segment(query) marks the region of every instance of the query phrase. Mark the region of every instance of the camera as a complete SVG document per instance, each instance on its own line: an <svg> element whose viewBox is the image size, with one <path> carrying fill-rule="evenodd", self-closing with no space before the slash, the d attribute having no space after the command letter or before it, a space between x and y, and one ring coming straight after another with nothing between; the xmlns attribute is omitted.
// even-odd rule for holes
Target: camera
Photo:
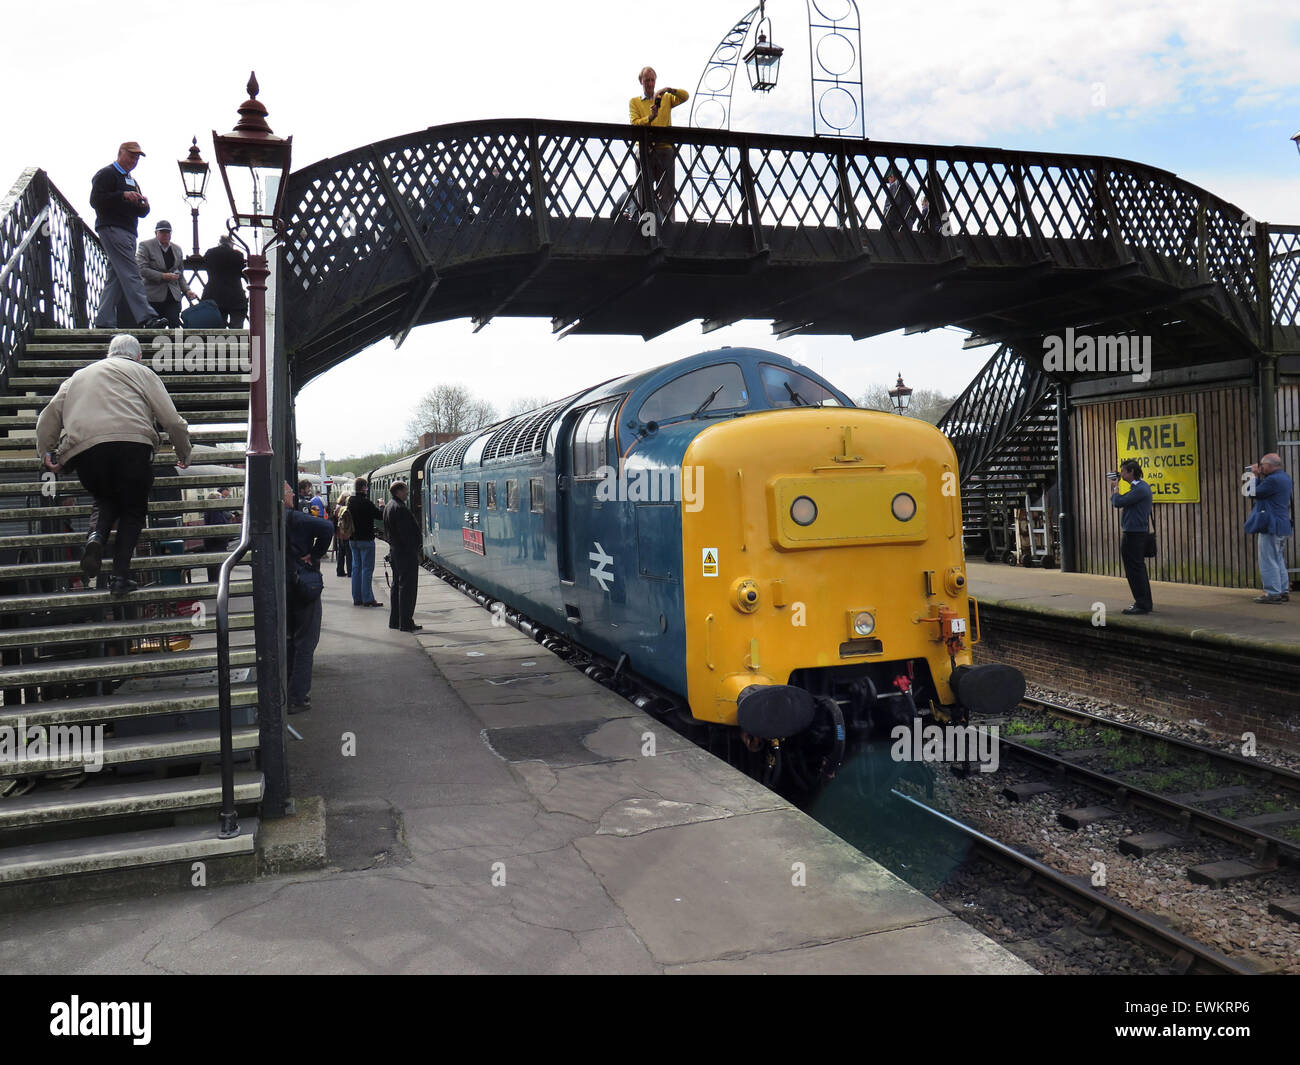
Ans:
<svg viewBox="0 0 1300 1065"><path fill-rule="evenodd" d="M1108 481L1119 481L1119 473L1115 471L1110 471L1105 474Z"/></svg>

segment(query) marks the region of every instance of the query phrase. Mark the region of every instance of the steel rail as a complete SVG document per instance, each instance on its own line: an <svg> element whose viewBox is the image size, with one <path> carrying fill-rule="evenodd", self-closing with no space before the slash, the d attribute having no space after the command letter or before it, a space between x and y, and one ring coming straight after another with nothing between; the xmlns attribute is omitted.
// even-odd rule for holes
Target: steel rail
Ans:
<svg viewBox="0 0 1300 1065"><path fill-rule="evenodd" d="M1096 890L960 822L913 797L891 789L891 795L920 814L937 822L966 839L997 864L1030 875L1051 893L1071 905L1088 911L1090 927L1099 931L1107 922L1117 931L1165 954L1185 973L1212 974L1258 975L1258 968L1248 963L1235 960Z"/></svg>

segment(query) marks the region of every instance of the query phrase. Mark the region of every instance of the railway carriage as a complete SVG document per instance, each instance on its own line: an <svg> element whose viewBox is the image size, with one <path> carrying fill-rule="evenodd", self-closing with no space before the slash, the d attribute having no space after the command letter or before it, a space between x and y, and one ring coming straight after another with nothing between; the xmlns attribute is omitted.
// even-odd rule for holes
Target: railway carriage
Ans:
<svg viewBox="0 0 1300 1065"><path fill-rule="evenodd" d="M966 588L956 459L946 436L926 423L860 408L820 376L784 357L755 349L723 348L612 381L467 435L424 454L421 517L428 563L451 579L470 585L538 635L550 631L599 660L623 682L644 686L651 709L672 708L687 724L728 730L766 758L769 780L786 766L804 784L835 774L847 748L885 736L893 725L920 717L962 722L971 714L1006 711L1023 696L1024 679L1011 667L970 662L977 623Z"/></svg>

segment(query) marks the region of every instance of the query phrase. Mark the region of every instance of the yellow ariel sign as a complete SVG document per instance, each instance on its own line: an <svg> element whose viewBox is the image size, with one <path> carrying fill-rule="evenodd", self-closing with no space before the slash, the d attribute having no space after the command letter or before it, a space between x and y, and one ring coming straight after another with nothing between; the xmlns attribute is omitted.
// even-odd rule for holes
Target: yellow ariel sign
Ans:
<svg viewBox="0 0 1300 1065"><path fill-rule="evenodd" d="M1135 457L1143 469L1143 478L1151 487L1154 503L1199 503L1199 460L1196 415L1188 413L1116 421L1117 454L1119 462ZM1127 483L1120 479L1119 490L1122 494L1128 491Z"/></svg>

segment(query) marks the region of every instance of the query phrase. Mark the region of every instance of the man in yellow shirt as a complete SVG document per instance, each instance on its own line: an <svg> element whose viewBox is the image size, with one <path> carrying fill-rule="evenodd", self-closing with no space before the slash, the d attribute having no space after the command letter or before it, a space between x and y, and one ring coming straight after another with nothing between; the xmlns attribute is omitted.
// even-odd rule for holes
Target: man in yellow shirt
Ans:
<svg viewBox="0 0 1300 1065"><path fill-rule="evenodd" d="M671 110L689 99L689 92L676 88L655 89L657 75L653 68L647 66L641 70L639 77L644 96L631 98L629 107L631 125L666 127L671 126ZM675 187L675 151L672 143L651 144L650 153L650 168L661 216L666 220L671 219Z"/></svg>

